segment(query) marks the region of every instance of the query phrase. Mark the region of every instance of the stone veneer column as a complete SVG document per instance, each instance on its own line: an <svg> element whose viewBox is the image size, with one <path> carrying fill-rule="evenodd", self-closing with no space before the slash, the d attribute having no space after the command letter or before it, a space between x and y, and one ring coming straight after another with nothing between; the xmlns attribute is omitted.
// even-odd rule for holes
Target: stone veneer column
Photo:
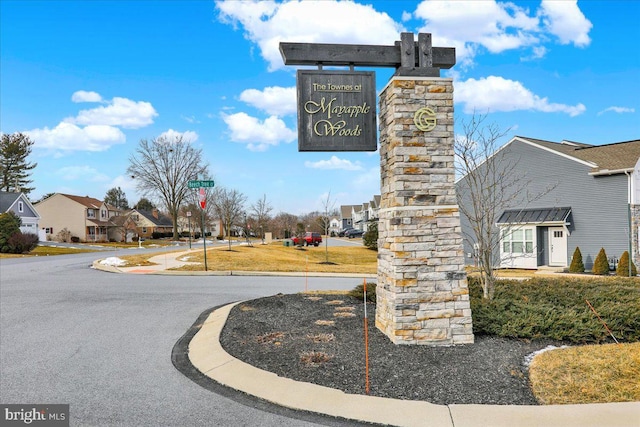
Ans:
<svg viewBox="0 0 640 427"><path fill-rule="evenodd" d="M380 95L380 110L381 200L379 222L379 240L376 326L397 344L453 345L473 342L471 311L463 255L463 248L458 207L455 193L453 89L452 79L428 77L393 77ZM420 131L414 123L415 112L424 106L436 112L437 125L432 131Z"/></svg>

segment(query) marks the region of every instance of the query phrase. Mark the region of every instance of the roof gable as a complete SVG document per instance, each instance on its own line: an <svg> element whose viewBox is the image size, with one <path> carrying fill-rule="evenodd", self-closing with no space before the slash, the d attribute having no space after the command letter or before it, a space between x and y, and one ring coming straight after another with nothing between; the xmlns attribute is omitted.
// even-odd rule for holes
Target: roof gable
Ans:
<svg viewBox="0 0 640 427"><path fill-rule="evenodd" d="M568 141L558 143L530 138L517 136L514 139L543 149L554 153L591 167L591 174L608 174L629 172L633 170L640 156L640 140L636 140L600 145L591 145Z"/></svg>
<svg viewBox="0 0 640 427"><path fill-rule="evenodd" d="M17 193L0 191L0 213L3 213L7 212L20 196L20 193Z"/></svg>

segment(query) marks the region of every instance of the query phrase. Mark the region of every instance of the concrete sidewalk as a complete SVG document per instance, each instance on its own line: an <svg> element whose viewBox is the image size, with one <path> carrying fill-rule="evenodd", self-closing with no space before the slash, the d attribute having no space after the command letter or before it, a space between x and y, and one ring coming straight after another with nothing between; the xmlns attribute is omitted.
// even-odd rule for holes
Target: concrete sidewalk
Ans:
<svg viewBox="0 0 640 427"><path fill-rule="evenodd" d="M313 412L346 419L393 426L420 427L632 427L640 427L640 402L578 405L523 406L503 405L437 405L422 401L412 401L348 394L341 391L308 383L294 381L254 367L230 356L220 345L219 338L230 310L236 303L218 309L211 313L189 344L189 360L202 373L220 384L278 405L297 410Z"/></svg>

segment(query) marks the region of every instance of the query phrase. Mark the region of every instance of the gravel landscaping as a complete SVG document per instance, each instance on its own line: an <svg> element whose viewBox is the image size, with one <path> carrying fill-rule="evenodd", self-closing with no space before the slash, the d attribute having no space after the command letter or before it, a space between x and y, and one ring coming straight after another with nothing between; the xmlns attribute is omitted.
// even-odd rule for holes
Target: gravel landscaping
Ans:
<svg viewBox="0 0 640 427"><path fill-rule="evenodd" d="M242 303L233 308L221 335L220 341L225 350L235 357L261 369L292 379L330 387L354 394L365 394L364 304L346 295L317 295L293 294L268 297ZM413 400L422 400L437 404L483 404L538 405L529 387L525 356L551 345L563 345L554 341L528 341L476 335L475 344L451 347L436 347L395 345L375 327L375 304L367 304L369 347L370 395L384 397Z"/></svg>

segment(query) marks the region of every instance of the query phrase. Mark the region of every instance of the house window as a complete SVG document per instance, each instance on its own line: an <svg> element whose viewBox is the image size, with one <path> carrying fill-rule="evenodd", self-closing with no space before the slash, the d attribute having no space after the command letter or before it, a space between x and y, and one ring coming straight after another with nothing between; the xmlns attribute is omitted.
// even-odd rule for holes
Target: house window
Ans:
<svg viewBox="0 0 640 427"><path fill-rule="evenodd" d="M87 209L87 218L95 218L95 210L93 209Z"/></svg>
<svg viewBox="0 0 640 427"><path fill-rule="evenodd" d="M147 228L146 227L142 227L142 233L147 233Z"/></svg>
<svg viewBox="0 0 640 427"><path fill-rule="evenodd" d="M22 201L19 201L18 204L18 212L23 213L24 211L24 205Z"/></svg>
<svg viewBox="0 0 640 427"><path fill-rule="evenodd" d="M105 210L101 210L101 218L103 219L107 217L107 211Z"/></svg>
<svg viewBox="0 0 640 427"><path fill-rule="evenodd" d="M53 229L52 227L50 228L45 228L45 233L48 234L53 234Z"/></svg>
<svg viewBox="0 0 640 427"><path fill-rule="evenodd" d="M503 253L519 254L528 253L533 253L533 228L517 229L512 229L508 228L503 230L502 235L502 245Z"/></svg>

